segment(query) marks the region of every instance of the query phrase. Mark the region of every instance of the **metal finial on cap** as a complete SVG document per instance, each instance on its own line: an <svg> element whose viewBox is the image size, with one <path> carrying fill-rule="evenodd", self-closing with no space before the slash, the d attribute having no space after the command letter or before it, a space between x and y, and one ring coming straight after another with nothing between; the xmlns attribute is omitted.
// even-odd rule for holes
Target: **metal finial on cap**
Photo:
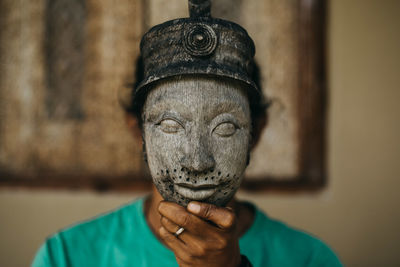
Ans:
<svg viewBox="0 0 400 267"><path fill-rule="evenodd" d="M190 0L188 1L189 7L189 13L191 18L200 17L211 17L211 0Z"/></svg>

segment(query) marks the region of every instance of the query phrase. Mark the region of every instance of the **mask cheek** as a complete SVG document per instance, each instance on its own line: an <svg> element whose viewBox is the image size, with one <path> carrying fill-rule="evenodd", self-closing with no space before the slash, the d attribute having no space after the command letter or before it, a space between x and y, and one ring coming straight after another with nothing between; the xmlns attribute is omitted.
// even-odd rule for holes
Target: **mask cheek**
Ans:
<svg viewBox="0 0 400 267"><path fill-rule="evenodd" d="M164 198L169 195L173 194L173 183L170 181L168 173L169 173L169 169L163 163L156 160L152 159L149 158L149 167L153 181L154 184L160 193Z"/></svg>
<svg viewBox="0 0 400 267"><path fill-rule="evenodd" d="M153 151L152 153L148 153L148 164L153 181L156 186L159 190L161 194L165 197L166 194L172 194L174 190L173 189L173 183L177 178L177 168L174 163L173 159L166 150L168 148L164 148L161 150Z"/></svg>
<svg viewBox="0 0 400 267"><path fill-rule="evenodd" d="M245 133L241 133L238 137L230 139L229 142L225 140L218 142L213 143L216 149L214 153L215 153L218 162L218 166L221 171L223 175L227 176L230 180L233 176L240 177L242 176L247 166L248 154L248 135L246 131Z"/></svg>
<svg viewBox="0 0 400 267"><path fill-rule="evenodd" d="M165 180L168 175L167 170L169 173L169 171L165 163L157 157L152 153L153 154L148 155L148 163L150 171L154 181L160 181Z"/></svg>
<svg viewBox="0 0 400 267"><path fill-rule="evenodd" d="M160 179L164 176L165 172L165 166L162 155L164 152L160 142L161 140L157 133L155 127L150 126L146 125L145 130L145 144L148 163L149 168L153 179Z"/></svg>
<svg viewBox="0 0 400 267"><path fill-rule="evenodd" d="M181 169L182 167L180 163L179 156L182 153L179 153L180 149L174 146L174 142L169 141L162 144L157 144L151 147L151 152L147 153L148 160L148 164L153 178L161 179L176 180L178 177L178 175L183 176Z"/></svg>

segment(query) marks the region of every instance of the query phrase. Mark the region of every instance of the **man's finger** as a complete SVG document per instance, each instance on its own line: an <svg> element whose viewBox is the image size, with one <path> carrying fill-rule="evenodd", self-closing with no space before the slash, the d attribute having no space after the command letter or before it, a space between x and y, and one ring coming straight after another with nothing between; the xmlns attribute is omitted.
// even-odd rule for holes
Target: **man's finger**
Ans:
<svg viewBox="0 0 400 267"><path fill-rule="evenodd" d="M166 229L162 226L161 226L159 230L159 232L160 236L169 248L175 252L181 251L180 252L186 251L185 250L185 246L183 242L182 244L182 241L178 239Z"/></svg>
<svg viewBox="0 0 400 267"><path fill-rule="evenodd" d="M164 228L168 231L175 236L176 236L175 234L181 227L173 222L167 218L166 217L162 217L161 219L161 223ZM186 237L187 237L187 233L185 233L185 229L180 235L179 233L178 239L182 240L185 244L186 243L189 241Z"/></svg>
<svg viewBox="0 0 400 267"><path fill-rule="evenodd" d="M177 232L181 227L173 222L167 218L163 216L162 217L160 221L162 225L163 226L171 233L173 234Z"/></svg>
<svg viewBox="0 0 400 267"><path fill-rule="evenodd" d="M222 207L218 207L211 204L193 201L188 204L187 209L190 212L201 218L211 221L221 228L225 229L229 229L233 227L235 223L235 214L230 209Z"/></svg>
<svg viewBox="0 0 400 267"><path fill-rule="evenodd" d="M183 207L177 204L170 202L166 202L164 201L159 204L159 209L160 214L179 226L185 228L185 230L196 235L201 235L210 231L211 225L202 219L194 215L189 212Z"/></svg>
<svg viewBox="0 0 400 267"><path fill-rule="evenodd" d="M185 262L189 262L190 261L190 257L188 253L186 251L187 249L185 245L166 229L165 229L162 225L159 230L159 232L160 236L167 246L174 252L175 256L179 258Z"/></svg>
<svg viewBox="0 0 400 267"><path fill-rule="evenodd" d="M178 237L176 238L181 240L185 244L185 248L189 250L191 255L194 256L204 256L205 252L205 248L208 241L191 234L191 233L184 230ZM175 234L180 228L180 227L165 217L162 217L161 222L162 226L172 234L172 235L176 236Z"/></svg>

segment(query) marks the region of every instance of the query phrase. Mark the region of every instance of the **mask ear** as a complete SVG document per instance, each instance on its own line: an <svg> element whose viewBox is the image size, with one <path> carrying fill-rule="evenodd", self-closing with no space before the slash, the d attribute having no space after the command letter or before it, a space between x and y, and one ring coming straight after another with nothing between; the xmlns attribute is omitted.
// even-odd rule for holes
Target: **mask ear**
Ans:
<svg viewBox="0 0 400 267"><path fill-rule="evenodd" d="M266 111L264 112L263 112L258 116L255 119L253 123L252 136L251 144L250 149L252 150L258 143L261 136L261 134L264 128L267 126L268 122L268 116Z"/></svg>

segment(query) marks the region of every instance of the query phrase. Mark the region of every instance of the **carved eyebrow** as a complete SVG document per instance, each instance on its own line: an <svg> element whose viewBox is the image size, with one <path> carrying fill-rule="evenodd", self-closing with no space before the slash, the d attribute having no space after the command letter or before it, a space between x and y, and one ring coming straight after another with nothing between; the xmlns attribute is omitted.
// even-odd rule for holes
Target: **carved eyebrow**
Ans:
<svg viewBox="0 0 400 267"><path fill-rule="evenodd" d="M188 114L189 116L190 111L186 106L181 104L177 104L176 100L174 99L165 99L161 98L153 102L151 107L149 107L147 116L147 120L152 121L158 120L161 116L164 116L164 114L168 114L177 116L181 117L186 120L189 120Z"/></svg>
<svg viewBox="0 0 400 267"><path fill-rule="evenodd" d="M236 102L228 101L226 101L214 106L211 111L209 117L206 119L210 120L214 119L214 118L223 113L229 113L233 115L238 119L240 124L245 124L249 119L246 115L246 108Z"/></svg>

